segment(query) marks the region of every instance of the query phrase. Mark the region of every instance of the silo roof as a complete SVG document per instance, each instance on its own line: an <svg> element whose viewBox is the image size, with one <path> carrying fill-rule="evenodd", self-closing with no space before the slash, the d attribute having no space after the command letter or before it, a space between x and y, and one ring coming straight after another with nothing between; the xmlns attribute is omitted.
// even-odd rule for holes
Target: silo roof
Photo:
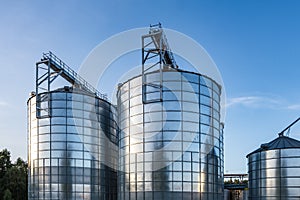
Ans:
<svg viewBox="0 0 300 200"><path fill-rule="evenodd" d="M279 137L268 143L265 143L261 145L261 147L247 155L247 157L254 153L270 150L277 149L295 148L300 148L300 141L297 140L283 135L279 135Z"/></svg>

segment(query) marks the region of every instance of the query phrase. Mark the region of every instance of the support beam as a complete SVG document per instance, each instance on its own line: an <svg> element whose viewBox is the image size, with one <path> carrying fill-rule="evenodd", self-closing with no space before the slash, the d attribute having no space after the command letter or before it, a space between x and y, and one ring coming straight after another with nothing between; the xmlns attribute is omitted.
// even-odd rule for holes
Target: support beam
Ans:
<svg viewBox="0 0 300 200"><path fill-rule="evenodd" d="M92 93L101 98L107 100L107 95L102 94L86 81L73 70L66 64L51 52L47 53L44 53L41 61L36 63L36 107L37 111L36 112L37 118L42 118L51 117L51 105L50 98L51 84L59 77L63 78L73 85L73 87L77 87ZM44 102L47 101L47 103Z"/></svg>

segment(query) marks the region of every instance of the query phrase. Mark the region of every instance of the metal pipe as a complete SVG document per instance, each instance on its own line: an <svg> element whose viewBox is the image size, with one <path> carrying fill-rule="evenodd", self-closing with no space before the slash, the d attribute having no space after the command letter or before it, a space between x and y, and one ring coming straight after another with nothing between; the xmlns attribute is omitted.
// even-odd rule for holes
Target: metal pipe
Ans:
<svg viewBox="0 0 300 200"><path fill-rule="evenodd" d="M299 119L297 119L292 123L284 129L284 130L277 134L280 136L283 136L284 132L294 125L295 124L300 120L300 117L297 118Z"/></svg>

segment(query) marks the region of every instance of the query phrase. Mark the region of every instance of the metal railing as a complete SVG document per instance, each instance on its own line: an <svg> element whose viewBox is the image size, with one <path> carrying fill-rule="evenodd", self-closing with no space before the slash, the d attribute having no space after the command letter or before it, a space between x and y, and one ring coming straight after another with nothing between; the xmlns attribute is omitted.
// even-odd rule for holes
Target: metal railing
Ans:
<svg viewBox="0 0 300 200"><path fill-rule="evenodd" d="M99 97L103 99L108 101L107 95L101 93L90 84L77 73L65 63L54 54L50 51L47 53L43 53L43 57L42 59L48 60L54 64L57 68L61 69L63 73L76 83L78 85L84 89L88 90L88 91L93 93Z"/></svg>
<svg viewBox="0 0 300 200"><path fill-rule="evenodd" d="M160 22L159 24L151 25L150 26L149 34L152 35L152 39L157 49L159 49L164 52L164 54L168 59L170 65L174 68L178 68L172 51L168 43L166 35L163 30Z"/></svg>

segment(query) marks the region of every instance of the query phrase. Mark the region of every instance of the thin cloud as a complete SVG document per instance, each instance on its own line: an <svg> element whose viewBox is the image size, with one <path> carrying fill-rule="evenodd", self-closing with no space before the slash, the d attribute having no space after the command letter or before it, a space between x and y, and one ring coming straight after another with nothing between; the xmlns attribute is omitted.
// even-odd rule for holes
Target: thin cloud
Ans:
<svg viewBox="0 0 300 200"><path fill-rule="evenodd" d="M296 111L300 111L300 104L290 104L284 99L277 97L256 96L255 96L243 96L239 97L231 98L227 99L227 103L226 106L227 108L237 106L241 106L253 108L260 108L279 109L284 109Z"/></svg>
<svg viewBox="0 0 300 200"><path fill-rule="evenodd" d="M228 107L236 105L248 105L253 103L257 101L258 99L258 97L252 96L244 96L246 97L241 97L231 98L227 99L227 103L226 107Z"/></svg>
<svg viewBox="0 0 300 200"><path fill-rule="evenodd" d="M0 106L8 106L9 104L7 102L1 101L0 102Z"/></svg>
<svg viewBox="0 0 300 200"><path fill-rule="evenodd" d="M228 102L226 106L227 108L235 106L240 105L248 107L270 107L277 106L281 103L279 101L273 98L266 97L260 96L244 96L240 97L230 98L226 101Z"/></svg>
<svg viewBox="0 0 300 200"><path fill-rule="evenodd" d="M300 104L295 104L291 105L287 106L287 107L289 110L293 110L297 111L300 110Z"/></svg>

